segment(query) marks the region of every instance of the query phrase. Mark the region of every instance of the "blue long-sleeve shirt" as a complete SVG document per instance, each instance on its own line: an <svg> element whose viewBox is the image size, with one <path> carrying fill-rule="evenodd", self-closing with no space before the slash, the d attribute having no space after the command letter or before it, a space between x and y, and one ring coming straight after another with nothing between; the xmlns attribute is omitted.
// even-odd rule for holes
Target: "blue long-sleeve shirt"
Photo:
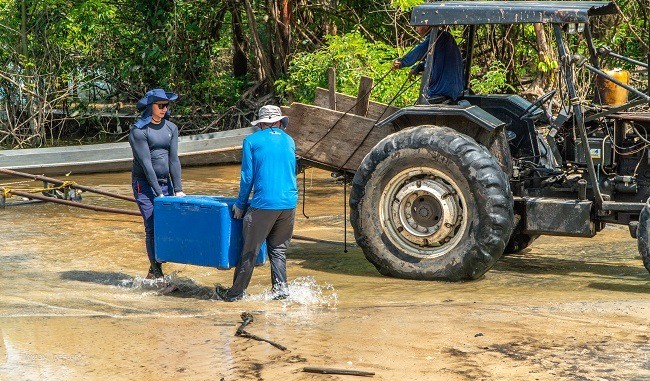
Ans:
<svg viewBox="0 0 650 381"><path fill-rule="evenodd" d="M143 179L147 181L157 195L163 194L158 181L167 181L170 177L173 184L174 193L182 191L181 176L181 167L178 155L178 127L173 123L164 119L163 122L158 124L149 123L142 128L133 127L130 132L129 139L134 158L132 172L132 179Z"/></svg>
<svg viewBox="0 0 650 381"><path fill-rule="evenodd" d="M296 208L298 197L298 191L296 177L296 167L295 144L292 138L285 132L279 128L269 127L245 137L243 142L240 189L236 204L238 208L243 209L252 190L254 195L250 201L250 206L258 209L273 210L284 210Z"/></svg>
<svg viewBox="0 0 650 381"><path fill-rule="evenodd" d="M464 85L463 62L461 53L452 35L446 31L439 31L434 50L433 66L428 86L427 93L428 97L443 95L455 100L459 97L464 89ZM423 60L428 50L431 34L428 34L425 39L411 50L400 61L402 67L409 67L418 64L413 70L417 73L423 71L425 64Z"/></svg>

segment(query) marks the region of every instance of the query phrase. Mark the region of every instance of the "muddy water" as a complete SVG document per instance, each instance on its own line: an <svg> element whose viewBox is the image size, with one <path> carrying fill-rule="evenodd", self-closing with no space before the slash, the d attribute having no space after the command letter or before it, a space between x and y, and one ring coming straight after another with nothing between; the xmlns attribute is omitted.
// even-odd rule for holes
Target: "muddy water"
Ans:
<svg viewBox="0 0 650 381"><path fill-rule="evenodd" d="M525 253L505 257L480 281L456 284L399 280L380 276L356 246L343 253L343 189L325 172L310 170L307 175L307 219L298 212L296 234L320 238L334 243L293 242L287 263L292 293L288 301L269 301L269 265L256 268L247 299L234 304L209 300L215 284L230 285L232 272L188 265L164 264L164 270L181 289L168 295L159 295L159 286L141 280L148 268L140 218L106 214L47 204L9 207L0 214L0 380L150 380L347 380L354 377L303 373L304 366L331 367L375 372L374 380L650 380L650 279L636 251L635 244L625 229L607 229L593 239L542 237ZM186 193L234 196L238 187L238 167L205 167L184 170L184 186ZM76 177L77 182L129 194L129 173ZM255 320L246 330L288 347L284 352L266 343L234 336L243 311L251 312ZM130 203L84 194L84 202L133 209Z"/></svg>

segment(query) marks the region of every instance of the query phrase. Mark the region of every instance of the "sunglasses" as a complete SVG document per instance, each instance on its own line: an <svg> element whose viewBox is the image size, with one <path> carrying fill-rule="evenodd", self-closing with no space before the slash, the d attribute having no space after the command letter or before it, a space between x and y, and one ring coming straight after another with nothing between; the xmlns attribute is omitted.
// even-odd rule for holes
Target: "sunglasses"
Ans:
<svg viewBox="0 0 650 381"><path fill-rule="evenodd" d="M169 103L158 103L156 104L159 110L163 110L164 109L169 108Z"/></svg>

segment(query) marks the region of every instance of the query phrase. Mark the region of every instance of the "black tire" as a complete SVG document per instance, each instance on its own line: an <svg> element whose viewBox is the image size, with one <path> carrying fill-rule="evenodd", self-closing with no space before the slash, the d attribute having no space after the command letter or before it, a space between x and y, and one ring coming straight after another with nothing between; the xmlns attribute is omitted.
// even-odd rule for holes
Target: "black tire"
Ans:
<svg viewBox="0 0 650 381"><path fill-rule="evenodd" d="M523 224L523 220L520 214L515 214L514 223L514 227L513 231L504 251L503 256L520 252L532 244L540 235L532 235L521 233L524 228Z"/></svg>
<svg viewBox="0 0 650 381"><path fill-rule="evenodd" d="M420 126L395 133L381 140L364 159L353 180L350 202L351 220L357 242L363 250L366 257L381 274L410 279L459 281L477 279L490 269L502 253L513 228L513 201L508 179L493 156L473 139L447 127Z"/></svg>
<svg viewBox="0 0 650 381"><path fill-rule="evenodd" d="M503 254L505 255L514 254L520 252L532 244L540 235L531 235L519 233L520 234L513 234L507 244Z"/></svg>
<svg viewBox="0 0 650 381"><path fill-rule="evenodd" d="M513 164L508 141L506 135L505 129L496 134L490 145L488 149L492 156L496 159L500 167L504 171L509 178L512 174L513 170Z"/></svg>
<svg viewBox="0 0 650 381"><path fill-rule="evenodd" d="M637 230L637 235L638 251L643 261L645 267L650 273L650 198L646 203L640 214L639 218L639 222Z"/></svg>

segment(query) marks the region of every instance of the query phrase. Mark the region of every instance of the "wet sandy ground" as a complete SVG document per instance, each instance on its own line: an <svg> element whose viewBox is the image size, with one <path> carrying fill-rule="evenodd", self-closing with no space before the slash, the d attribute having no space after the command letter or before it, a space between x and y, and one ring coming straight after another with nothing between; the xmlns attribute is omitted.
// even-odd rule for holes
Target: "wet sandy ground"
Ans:
<svg viewBox="0 0 650 381"><path fill-rule="evenodd" d="M593 239L542 237L528 251L503 258L482 280L468 283L443 283L400 280L380 276L353 245L346 254L341 243L294 242L289 253L288 272L292 285L289 301L268 301L269 265L255 269L249 299L235 304L209 300L216 282L229 286L233 272L189 265L165 264L164 269L181 290L168 295L157 295L158 288L142 281L148 267L144 249L143 228L138 217L105 214L40 203L0 210L0 380L152 380L352 380L358 377L303 373L305 366L331 367L375 372L376 380L650 380L650 278L626 229L607 229ZM328 173L310 170L307 176L307 215L298 217L296 233L338 242L343 240L343 205L342 186L333 182ZM184 170L186 193L234 195L238 187L237 167L209 167ZM77 182L129 194L129 173L76 177ZM268 344L234 336L243 311L251 312L256 320L246 330L288 347L284 352ZM86 203L134 208L128 203L84 194Z"/></svg>

